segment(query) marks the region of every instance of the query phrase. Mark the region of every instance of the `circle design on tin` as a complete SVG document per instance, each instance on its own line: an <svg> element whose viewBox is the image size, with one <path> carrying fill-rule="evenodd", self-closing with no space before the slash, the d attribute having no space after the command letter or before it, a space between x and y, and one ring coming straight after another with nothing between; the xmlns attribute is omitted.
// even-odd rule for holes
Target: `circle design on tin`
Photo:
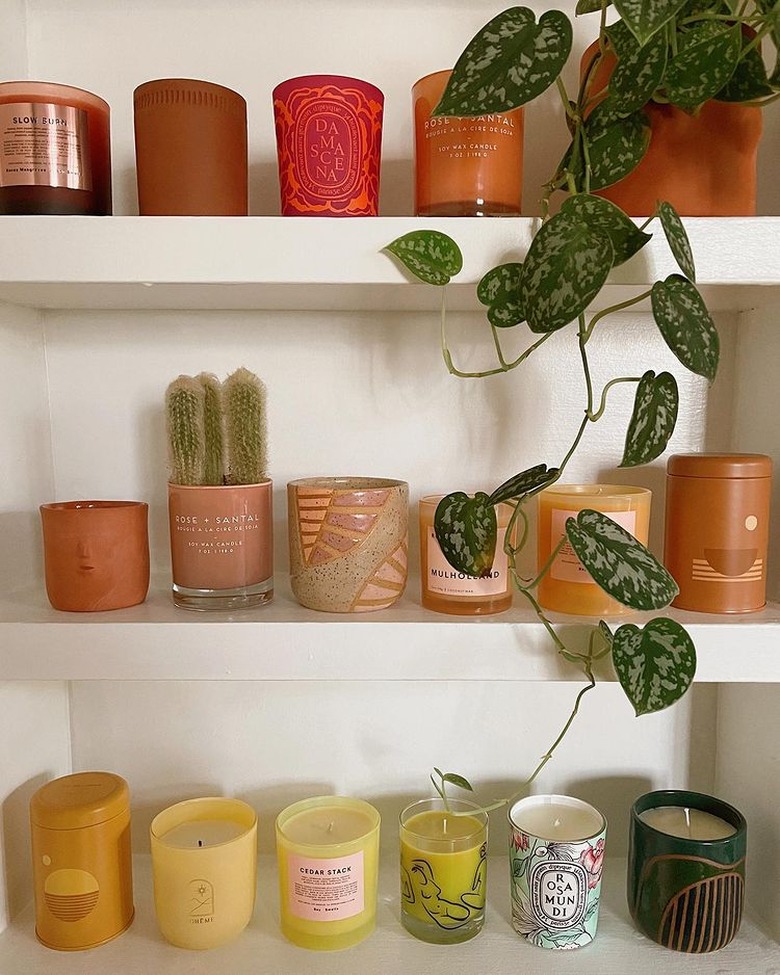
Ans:
<svg viewBox="0 0 780 975"><path fill-rule="evenodd" d="M53 916L64 922L75 922L84 918L92 912L97 904L99 896L99 885L97 879L90 873L81 869L70 868L53 871L46 879L44 885L44 894L46 905Z"/></svg>
<svg viewBox="0 0 780 975"><path fill-rule="evenodd" d="M757 528L758 522L758 518L754 515L751 514L746 517L744 523L745 528L749 531L753 531Z"/></svg>

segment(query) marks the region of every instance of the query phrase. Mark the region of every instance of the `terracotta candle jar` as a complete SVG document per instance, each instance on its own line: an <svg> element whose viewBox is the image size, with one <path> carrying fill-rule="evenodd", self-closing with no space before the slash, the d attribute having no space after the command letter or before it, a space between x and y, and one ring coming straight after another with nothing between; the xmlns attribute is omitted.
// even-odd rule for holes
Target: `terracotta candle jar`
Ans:
<svg viewBox="0 0 780 975"><path fill-rule="evenodd" d="M248 212L248 163L246 102L239 93L217 84L193 79L159 79L142 84L134 92L134 122L139 211L140 215L185 215L246 216Z"/></svg>
<svg viewBox="0 0 780 975"><path fill-rule="evenodd" d="M471 118L443 116L433 118L432 114L444 91L452 71L439 71L420 79L412 88L415 132L415 214L425 216L454 216L517 215L521 212L524 118L523 108Z"/></svg>
<svg viewBox="0 0 780 975"><path fill-rule="evenodd" d="M40 506L43 534L46 589L49 600L55 609L78 612L112 610L132 606L144 601L148 590L150 565L148 535L148 506L145 502L92 500L50 503Z"/></svg>
<svg viewBox="0 0 780 975"><path fill-rule="evenodd" d="M0 214L48 214L111 215L110 108L103 99L87 91L66 85L28 81L13 81L0 84Z"/></svg>
<svg viewBox="0 0 780 975"><path fill-rule="evenodd" d="M678 583L680 591L672 604L681 608L712 613L750 612L762 608L766 601L766 578L772 462L769 456L758 454L705 454L675 454L668 459L664 563Z"/></svg>

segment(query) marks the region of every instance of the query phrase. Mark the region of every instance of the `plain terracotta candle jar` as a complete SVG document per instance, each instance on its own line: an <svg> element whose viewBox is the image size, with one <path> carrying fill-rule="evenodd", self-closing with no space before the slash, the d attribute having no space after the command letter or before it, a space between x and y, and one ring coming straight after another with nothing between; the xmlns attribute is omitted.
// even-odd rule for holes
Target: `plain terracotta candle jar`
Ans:
<svg viewBox="0 0 780 975"><path fill-rule="evenodd" d="M145 502L92 500L51 503L40 506L43 534L46 589L50 603L55 609L74 612L89 612L111 610L132 606L145 601L149 583L148 506Z"/></svg>
<svg viewBox="0 0 780 975"><path fill-rule="evenodd" d="M147 82L134 90L134 122L139 214L144 215L180 215L247 216L248 210L247 107L243 97L231 89L205 81L186 79L160 79Z"/></svg>
<svg viewBox="0 0 780 975"><path fill-rule="evenodd" d="M29 81L13 81L0 84L0 214L44 214L111 215L110 107L103 99L87 91L67 85Z"/></svg>
<svg viewBox="0 0 780 975"><path fill-rule="evenodd" d="M679 585L680 591L672 605L685 609L714 613L735 613L755 611L765 606L772 462L766 454L673 454L667 465L664 563Z"/></svg>

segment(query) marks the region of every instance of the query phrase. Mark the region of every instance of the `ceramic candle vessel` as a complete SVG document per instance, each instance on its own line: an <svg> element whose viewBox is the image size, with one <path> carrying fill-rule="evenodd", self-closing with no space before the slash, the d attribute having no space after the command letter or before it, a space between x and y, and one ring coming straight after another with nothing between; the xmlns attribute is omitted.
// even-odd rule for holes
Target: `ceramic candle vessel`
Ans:
<svg viewBox="0 0 780 975"><path fill-rule="evenodd" d="M326 477L302 479L288 483L288 519L291 581L293 592L301 604L312 609L331 612L365 612L388 608L402 596L407 580L408 548L408 485L403 481L369 477Z"/></svg>

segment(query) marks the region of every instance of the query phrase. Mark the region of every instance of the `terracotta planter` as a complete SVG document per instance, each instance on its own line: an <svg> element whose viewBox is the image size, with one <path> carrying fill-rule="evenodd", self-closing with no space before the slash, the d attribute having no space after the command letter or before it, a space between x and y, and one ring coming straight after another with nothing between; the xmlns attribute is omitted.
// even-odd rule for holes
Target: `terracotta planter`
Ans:
<svg viewBox="0 0 780 975"><path fill-rule="evenodd" d="M198 486L168 485L170 537L173 579L173 599L177 606L198 610L248 608L270 601L273 595L273 535L272 482L268 480L257 484L229 486Z"/></svg>
<svg viewBox="0 0 780 975"><path fill-rule="evenodd" d="M43 534L46 588L49 600L55 609L74 612L91 612L123 608L142 603L146 597L149 581L148 508L146 502L89 500L52 503L40 505Z"/></svg>
<svg viewBox="0 0 780 975"><path fill-rule="evenodd" d="M650 119L651 141L646 154L638 166L626 178L596 193L619 206L631 216L644 216L652 213L658 200L668 201L682 216L751 216L756 214L756 171L757 153L762 130L762 112L760 108L714 101L704 103L698 115L690 115L674 106L649 103L645 109ZM605 88L615 64L614 55L609 51L595 71L592 92L596 94ZM591 62L599 45L595 41L584 53L581 63L582 73Z"/></svg>

